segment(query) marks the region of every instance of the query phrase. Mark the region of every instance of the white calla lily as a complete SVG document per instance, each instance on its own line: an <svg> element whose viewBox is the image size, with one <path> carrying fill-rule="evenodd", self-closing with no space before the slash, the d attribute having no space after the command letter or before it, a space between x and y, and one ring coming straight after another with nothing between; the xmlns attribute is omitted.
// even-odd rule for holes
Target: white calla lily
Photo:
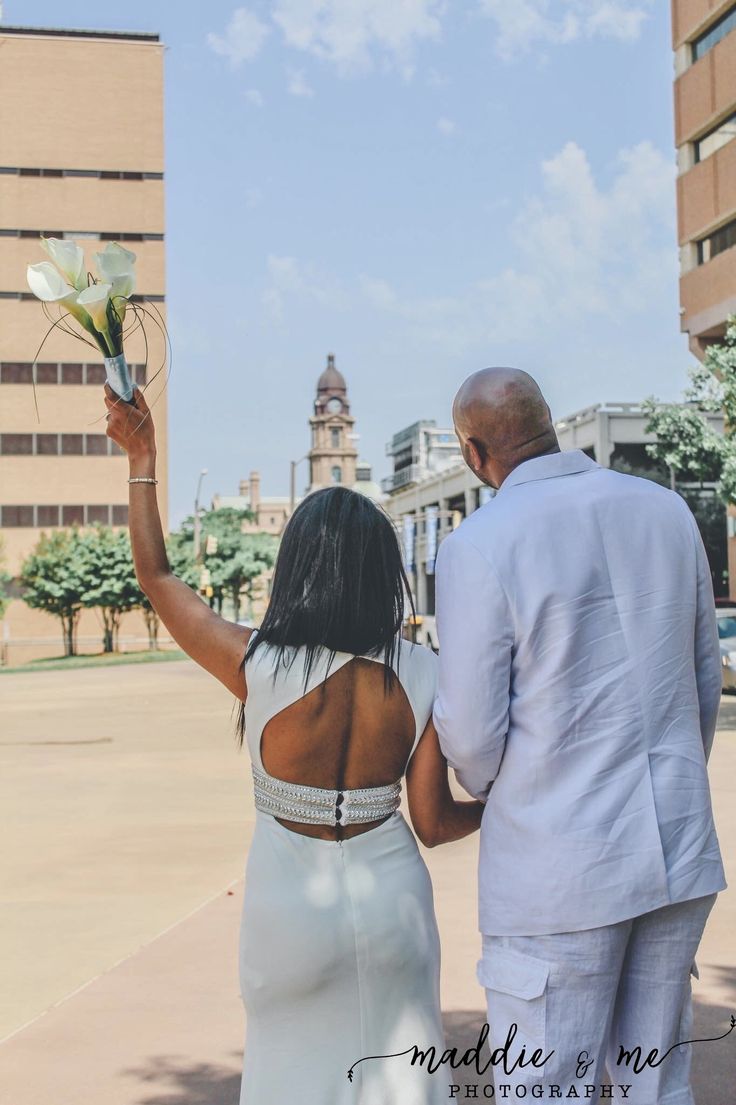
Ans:
<svg viewBox="0 0 736 1105"><path fill-rule="evenodd" d="M41 236L41 242L42 246L63 276L76 290L81 291L86 285L86 279L84 275L84 256L83 251L75 242L52 238L45 238Z"/></svg>
<svg viewBox="0 0 736 1105"><path fill-rule="evenodd" d="M100 331L105 333L108 329L107 311L112 284L107 283L90 284L77 295L77 303L88 312L95 326Z"/></svg>
<svg viewBox="0 0 736 1105"><path fill-rule="evenodd" d="M103 252L95 254L98 271L104 281L113 282L115 278L127 275L134 279L134 267L136 259L136 254L126 249L116 242L108 242Z"/></svg>
<svg viewBox="0 0 736 1105"><path fill-rule="evenodd" d="M112 282L110 296L111 301L121 323L124 322L127 305L128 300L133 293L135 285L135 278L133 273L127 273L114 278Z"/></svg>
<svg viewBox="0 0 736 1105"><path fill-rule="evenodd" d="M75 289L64 279L56 267L51 262L46 261L27 266L27 281L30 289L36 297L45 302L58 302L75 293Z"/></svg>
<svg viewBox="0 0 736 1105"><path fill-rule="evenodd" d="M79 305L77 291L66 282L54 265L49 262L41 262L27 267L27 281L30 289L36 297L45 302L58 304L69 312L85 329L94 334L95 328L89 314L83 305Z"/></svg>

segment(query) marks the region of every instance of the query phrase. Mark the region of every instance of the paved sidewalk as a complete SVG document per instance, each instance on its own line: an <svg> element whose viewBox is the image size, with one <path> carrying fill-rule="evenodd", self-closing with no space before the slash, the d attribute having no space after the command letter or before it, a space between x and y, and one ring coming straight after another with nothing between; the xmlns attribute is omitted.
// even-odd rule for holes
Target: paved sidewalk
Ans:
<svg viewBox="0 0 736 1105"><path fill-rule="evenodd" d="M245 1025L239 990L237 947L243 888L241 877L251 813L241 760L235 760L226 735L229 701L214 682L186 664L170 664L173 682L161 684L146 671L107 689L84 683L89 715L95 716L105 695L109 728L119 749L116 769L130 782L138 771L139 784L124 792L126 801L143 787L151 792L141 806L151 835L152 859L127 871L141 899L134 926L124 924L128 898L115 899L107 935L91 957L74 947L72 924L58 947L53 926L55 910L65 923L80 917L79 870L58 870L64 851L52 853L50 872L57 880L42 923L24 944L22 931L15 932L14 945L26 957L11 970L17 987L27 972L32 998L17 992L19 1007L37 1010L0 1044L0 1105L237 1105ZM478 951L474 890L477 843L473 839L425 852L433 877L443 948L443 1009L450 1043L465 1049L473 1044L484 1018L483 997L473 977ZM726 1030L731 1012L736 1012L736 907L732 890L719 897L698 958L702 978L697 983L697 1036L715 1036ZM46 754L40 748L20 751L21 767L9 787L23 779L22 799L10 807L20 819L12 837L30 833L27 802L40 821L33 829L35 846L53 842L63 805L57 772L61 749L47 749L55 768L38 772ZM723 723L711 760L711 775L720 837L734 885L736 869L736 700L724 700ZM698 1045L693 1049L697 1105L730 1105L736 1080L736 1033L723 1043ZM157 865L166 863L166 849L154 845L169 810L175 823L162 836L167 849L181 828L191 870L178 868L175 895L179 917L149 933L162 911L154 876ZM80 853L76 861L92 880L113 862L118 873L126 871L124 858L109 855L125 841L130 825L127 809L115 802L95 809L107 827L107 850ZM111 766L90 748L62 774L70 819L76 808L75 779L80 771L84 787ZM195 801L198 834L186 828L185 812L176 798L181 787L193 802L198 778L206 791L214 787L216 801ZM61 688L42 685L49 675L24 677L45 695L56 695L54 733L66 733ZM38 980L33 959L34 942L42 938L47 946L38 949L51 978ZM4 765L16 762L7 731L0 743ZM132 729L114 720L144 705ZM157 789L164 804L160 825L151 817ZM57 795L44 828L42 801ZM138 864L145 858L145 840L137 839L134 848ZM150 718L154 700L163 719L151 731ZM15 903L21 922L32 915L21 899ZM28 700L29 683L18 690L18 703ZM13 740L40 740L39 734L22 733ZM211 878L220 878L220 890L206 891ZM81 843L76 839L65 856L70 860ZM71 993L62 986L73 977L78 980ZM24 880L15 872L10 884L18 888ZM171 775L173 761L179 765L175 779ZM70 712L74 689L68 688ZM214 759L220 768L204 767ZM207 871L208 856L216 869Z"/></svg>

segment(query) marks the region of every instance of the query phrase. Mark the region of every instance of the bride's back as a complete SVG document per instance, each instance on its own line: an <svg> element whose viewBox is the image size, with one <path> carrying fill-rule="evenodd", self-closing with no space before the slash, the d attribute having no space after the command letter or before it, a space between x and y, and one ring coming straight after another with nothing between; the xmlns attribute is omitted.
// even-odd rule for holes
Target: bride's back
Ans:
<svg viewBox="0 0 736 1105"><path fill-rule="evenodd" d="M390 784L402 776L415 736L415 718L405 692L398 679L393 680L389 693L384 692L384 666L366 658L352 658L322 683L269 720L262 731L260 753L264 769L275 777L307 786L334 789L353 789Z"/></svg>

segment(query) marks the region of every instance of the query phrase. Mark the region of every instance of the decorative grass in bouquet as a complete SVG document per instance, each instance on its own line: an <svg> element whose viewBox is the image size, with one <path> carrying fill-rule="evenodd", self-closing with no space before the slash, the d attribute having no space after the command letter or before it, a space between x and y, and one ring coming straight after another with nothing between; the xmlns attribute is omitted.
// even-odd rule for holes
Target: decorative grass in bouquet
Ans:
<svg viewBox="0 0 736 1105"><path fill-rule="evenodd" d="M108 242L104 250L95 254L97 274L86 270L83 249L73 241L41 236L41 244L51 260L28 265L27 279L30 289L41 302L51 325L36 355L36 362L50 333L57 328L99 350L103 355L107 381L115 393L126 402L133 403L133 383L123 344L135 330L141 329L148 360L148 342L143 320L150 319L162 333L167 353L169 348L168 334L162 316L154 306L144 307L140 301L133 301L136 279L135 268L136 254L115 242ZM55 307L59 310L57 319L52 312ZM166 358L155 375L165 367Z"/></svg>

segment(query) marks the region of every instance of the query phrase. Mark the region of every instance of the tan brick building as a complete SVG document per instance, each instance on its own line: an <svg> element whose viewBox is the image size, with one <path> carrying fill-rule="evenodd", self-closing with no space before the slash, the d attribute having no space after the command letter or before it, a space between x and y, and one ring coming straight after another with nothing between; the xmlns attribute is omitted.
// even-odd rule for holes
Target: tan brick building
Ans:
<svg viewBox="0 0 736 1105"><path fill-rule="evenodd" d="M672 0L673 46L675 53L675 136L678 158L678 228L681 262L680 288L682 328L688 334L692 352L701 357L708 343L723 336L727 315L736 312L736 141L736 30L736 3L732 0Z"/></svg>
<svg viewBox="0 0 736 1105"><path fill-rule="evenodd" d="M76 240L85 250L88 267L93 267L93 254L115 239L137 254L138 294L164 312L165 282L164 245L163 50L157 35L0 26L0 429L0 524L7 568L14 574L42 531L74 522L127 524L127 460L105 436L102 354L55 329L46 342L36 364L37 420L32 385L34 356L49 326L38 301L27 290L25 266L46 259L39 243L39 234ZM147 382L147 400L154 408L158 439L158 491L163 520L167 525L167 432L165 372L152 379L164 360L164 343L154 326L148 326L148 362L142 334L131 334L125 348L138 383ZM3 630L12 643L10 662L60 652L56 621L13 601ZM96 612L87 611L79 627L80 640L101 637ZM142 619L135 613L128 615L123 633L142 633ZM20 639L32 638L38 643L14 646Z"/></svg>

